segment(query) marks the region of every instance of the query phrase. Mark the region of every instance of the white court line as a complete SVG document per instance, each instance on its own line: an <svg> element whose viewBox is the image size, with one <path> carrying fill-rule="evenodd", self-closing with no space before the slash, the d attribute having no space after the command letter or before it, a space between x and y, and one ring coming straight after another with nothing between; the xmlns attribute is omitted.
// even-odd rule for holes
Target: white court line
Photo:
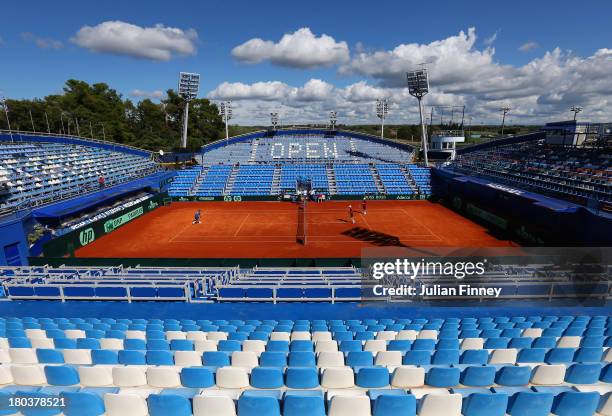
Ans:
<svg viewBox="0 0 612 416"><path fill-rule="evenodd" d="M438 236L438 235L431 231L431 229L419 221L415 218L414 217L414 221L419 225L426 229L431 235L435 237L440 241L446 241ZM406 215L412 218L413 217L409 214L403 209L401 209L405 214Z"/></svg>
<svg viewBox="0 0 612 416"><path fill-rule="evenodd" d="M187 225L178 232L171 238L170 238L169 242L173 242L176 237L177 237L185 231L188 227L196 225L202 225L202 223L198 224L193 224L193 222L191 222L191 223ZM201 220L199 221L202 221L202 217Z"/></svg>
<svg viewBox="0 0 612 416"><path fill-rule="evenodd" d="M244 224L247 219L248 219L251 214L250 213L246 215L240 224L238 228L234 234L234 237L237 237L238 233Z"/></svg>

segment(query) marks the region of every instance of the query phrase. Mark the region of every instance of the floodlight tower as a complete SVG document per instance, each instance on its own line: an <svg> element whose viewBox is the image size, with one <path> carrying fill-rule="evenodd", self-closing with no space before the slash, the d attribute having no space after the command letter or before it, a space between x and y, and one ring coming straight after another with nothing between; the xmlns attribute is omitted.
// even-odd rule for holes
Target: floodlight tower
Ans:
<svg viewBox="0 0 612 416"><path fill-rule="evenodd" d="M381 138L384 138L384 123L388 113L388 100L385 98L381 99L377 99L376 104L376 111L377 117L381 119Z"/></svg>
<svg viewBox="0 0 612 416"><path fill-rule="evenodd" d="M223 120L224 120L226 133L226 141L230 140L229 139L229 134L228 123L229 121L232 117L232 112L231 101L220 102L220 114Z"/></svg>
<svg viewBox="0 0 612 416"><path fill-rule="evenodd" d="M2 95L0 95L0 103L1 103L5 113L8 129L11 140L11 142L13 142L13 138L12 131L10 123L9 114L8 116L9 111L8 106L6 102L6 98Z"/></svg>
<svg viewBox="0 0 612 416"><path fill-rule="evenodd" d="M279 121L279 117L278 112L274 112L270 113L271 119L271 123L274 131L275 129L276 131Z"/></svg>
<svg viewBox="0 0 612 416"><path fill-rule="evenodd" d="M331 125L331 130L335 130L335 128L337 121L337 112L335 111L330 111L329 115L330 127Z"/></svg>
<svg viewBox="0 0 612 416"><path fill-rule="evenodd" d="M200 80L200 74L194 73L180 72L179 79L179 84L178 88L179 94L185 101L185 108L183 120L183 127L181 143L181 148L186 148L187 144L188 117L189 113L189 103L198 95Z"/></svg>
<svg viewBox="0 0 612 416"><path fill-rule="evenodd" d="M418 99L419 107L420 121L421 127L422 145L424 161L426 166L428 165L427 144L426 128L424 123L423 112L422 99L429 91L428 73L426 68L420 69L407 73L407 82L410 96L411 95Z"/></svg>
<svg viewBox="0 0 612 416"><path fill-rule="evenodd" d="M581 112L582 112L583 108L582 106L575 106L575 105L570 108L570 111L574 113L574 117L573 120L576 121L577 119L577 114Z"/></svg>
<svg viewBox="0 0 612 416"><path fill-rule="evenodd" d="M504 134L505 120L507 114L511 109L511 107L507 106L503 106L505 107L501 107L500 110L501 111L503 115L502 117L501 132L501 136L505 135Z"/></svg>

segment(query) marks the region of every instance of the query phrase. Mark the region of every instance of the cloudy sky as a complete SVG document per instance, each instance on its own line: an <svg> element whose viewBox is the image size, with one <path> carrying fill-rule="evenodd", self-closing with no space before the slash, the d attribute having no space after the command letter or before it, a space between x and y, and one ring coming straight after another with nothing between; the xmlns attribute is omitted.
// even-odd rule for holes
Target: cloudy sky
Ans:
<svg viewBox="0 0 612 416"><path fill-rule="evenodd" d="M390 123L415 122L418 116L416 102L405 89L405 72L426 63L430 72L431 92L425 99L428 106L439 106L435 113L450 116L449 106L463 106L474 124L498 122L500 106L511 106L510 124L534 123L571 118L570 105L584 106L583 118L595 121L612 120L612 1L590 0L581 5L565 0L517 0L503 4L484 0L412 2L406 1L263 1L207 2L186 0L179 3L164 1L124 1L29 0L4 4L0 17L0 93L12 98L30 98L58 92L67 78L75 78L93 82L106 82L127 97L161 99L166 89L175 87L179 71L199 72L203 80L199 96L217 100L232 99L236 124L268 124L270 111L279 111L283 123L322 122L330 110L338 110L340 123L375 122L374 101L385 96L390 101Z"/></svg>

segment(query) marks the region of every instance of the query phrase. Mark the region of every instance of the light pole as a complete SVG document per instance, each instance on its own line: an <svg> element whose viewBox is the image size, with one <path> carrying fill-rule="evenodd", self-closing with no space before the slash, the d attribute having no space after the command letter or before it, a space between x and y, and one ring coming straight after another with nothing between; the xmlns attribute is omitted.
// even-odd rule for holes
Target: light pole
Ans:
<svg viewBox="0 0 612 416"><path fill-rule="evenodd" d="M229 121L232 117L233 114L232 111L231 101L220 102L220 114L225 123L226 141L230 140L229 139L229 130L228 126Z"/></svg>
<svg viewBox="0 0 612 416"><path fill-rule="evenodd" d="M13 142L13 138L12 131L10 123L10 121L8 113L9 111L8 106L6 102L6 98L4 96L0 96L0 101L2 104L5 114L7 122L7 125L9 133L11 140L11 142Z"/></svg>
<svg viewBox="0 0 612 416"><path fill-rule="evenodd" d="M419 105L419 109L421 128L422 143L423 155L425 166L428 166L427 143L426 128L424 123L422 99L429 91L428 73L426 67L418 70L407 73L407 85L408 83L409 94L417 98Z"/></svg>
<svg viewBox="0 0 612 416"><path fill-rule="evenodd" d="M335 111L330 111L329 115L329 119L332 132L334 129L335 131L335 129L337 122L337 112Z"/></svg>
<svg viewBox="0 0 612 416"><path fill-rule="evenodd" d="M75 123L77 131L77 136L80 136L80 130L78 120L78 119L75 115L74 119L75 117Z"/></svg>
<svg viewBox="0 0 612 416"><path fill-rule="evenodd" d="M199 90L200 78L200 74L193 73L181 72L179 76L179 95L182 96L185 102L185 108L183 120L183 127L181 145L182 148L186 148L187 144L188 117L189 113L189 105L190 101L196 98Z"/></svg>
<svg viewBox="0 0 612 416"><path fill-rule="evenodd" d="M102 126L103 140L105 142L106 142L106 138L105 133L104 124L101 122L99 122L95 125L99 125L98 124Z"/></svg>
<svg viewBox="0 0 612 416"><path fill-rule="evenodd" d="M574 113L574 115L573 120L576 121L577 119L577 114L581 112L582 112L583 108L582 106L575 106L575 105L570 108L570 111Z"/></svg>
<svg viewBox="0 0 612 416"><path fill-rule="evenodd" d="M33 119L31 108L29 108L28 111L29 111L29 115L32 127L32 131L35 133L36 131Z"/></svg>
<svg viewBox="0 0 612 416"><path fill-rule="evenodd" d="M270 114L271 118L271 122L273 129L273 130L277 130L277 126L279 121L279 117L277 112L273 112L271 113Z"/></svg>
<svg viewBox="0 0 612 416"><path fill-rule="evenodd" d="M65 127L63 121L63 116L65 112L63 110L60 114L60 123L61 121L62 134L64 134L65 136L66 132Z"/></svg>
<svg viewBox="0 0 612 416"><path fill-rule="evenodd" d="M48 112L44 111L44 114L46 122L48 134L51 134L50 130L50 126L47 113Z"/></svg>
<svg viewBox="0 0 612 416"><path fill-rule="evenodd" d="M501 107L500 110L501 111L503 115L502 118L501 131L501 135L503 138L505 125L505 120L507 113L512 109L508 106L503 106L505 107Z"/></svg>
<svg viewBox="0 0 612 416"><path fill-rule="evenodd" d="M388 102L386 98L382 98L384 99L377 99L376 104L376 113L378 118L380 118L381 122L381 138L384 138L384 125L388 112Z"/></svg>

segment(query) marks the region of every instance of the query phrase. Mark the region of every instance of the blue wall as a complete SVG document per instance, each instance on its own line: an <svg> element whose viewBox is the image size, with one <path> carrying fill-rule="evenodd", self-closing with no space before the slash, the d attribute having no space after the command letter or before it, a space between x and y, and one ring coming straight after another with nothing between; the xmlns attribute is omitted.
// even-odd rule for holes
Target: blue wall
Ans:
<svg viewBox="0 0 612 416"><path fill-rule="evenodd" d="M30 217L30 212L19 212L21 213L12 214L0 219L0 265L7 265L9 260L12 260L11 264L15 265L19 264L24 265L28 264L27 258L28 254L28 244L24 224ZM7 252L19 253L16 259L14 257L7 259Z"/></svg>

